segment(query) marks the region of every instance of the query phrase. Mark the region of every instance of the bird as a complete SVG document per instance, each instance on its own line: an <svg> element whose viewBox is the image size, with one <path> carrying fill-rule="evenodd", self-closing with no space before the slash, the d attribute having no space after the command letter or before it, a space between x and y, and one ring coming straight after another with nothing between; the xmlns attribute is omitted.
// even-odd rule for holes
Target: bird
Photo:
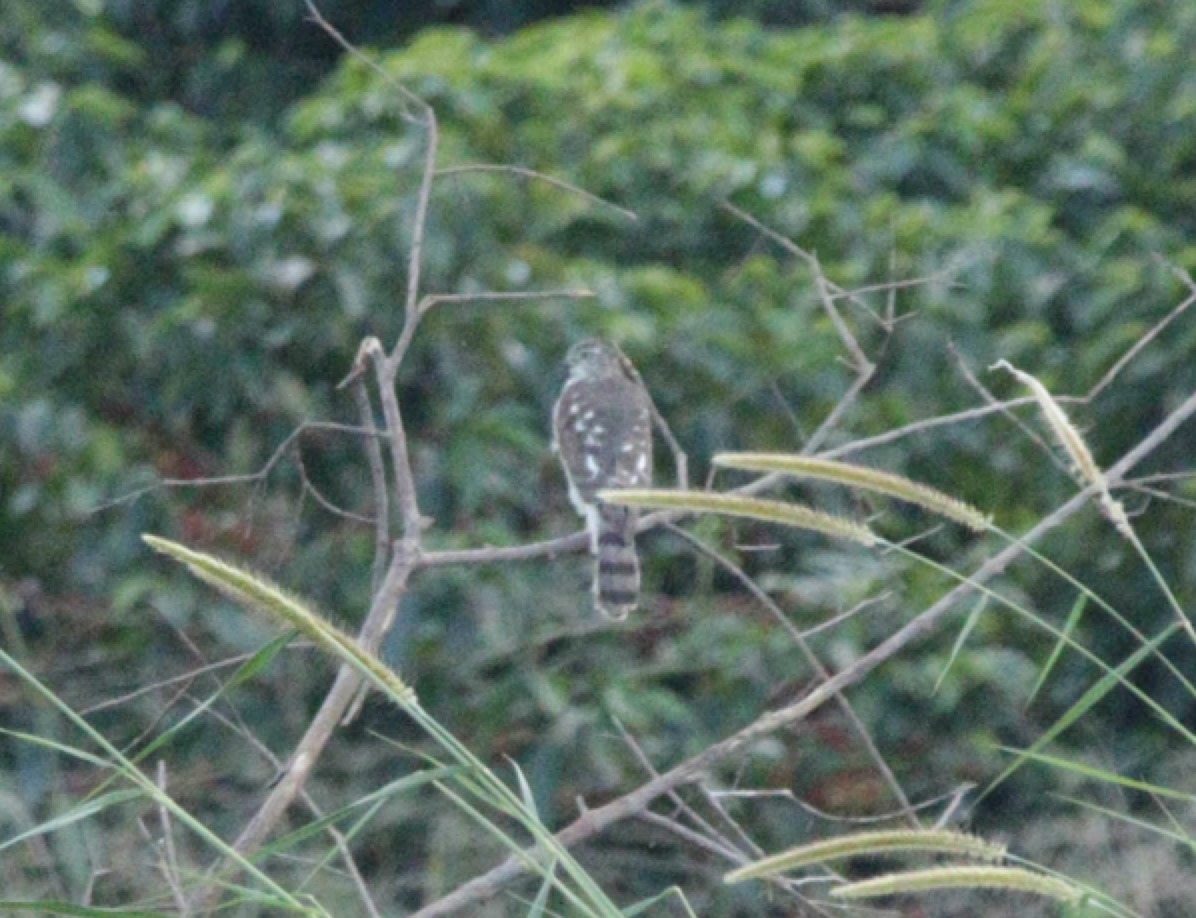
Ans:
<svg viewBox="0 0 1196 918"><path fill-rule="evenodd" d="M625 619L638 605L641 577L635 543L638 509L603 503L596 495L606 489L651 487L652 478L652 401L640 374L617 346L600 338L586 338L575 343L565 355L568 377L553 410L554 448L563 466L571 502L586 523L594 559L593 592L595 610L616 622Z"/></svg>

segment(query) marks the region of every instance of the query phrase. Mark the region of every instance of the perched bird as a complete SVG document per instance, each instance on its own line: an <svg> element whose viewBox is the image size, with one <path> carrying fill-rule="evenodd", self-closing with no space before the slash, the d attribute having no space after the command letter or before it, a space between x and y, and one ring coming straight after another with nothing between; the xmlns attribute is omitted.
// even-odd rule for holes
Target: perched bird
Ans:
<svg viewBox="0 0 1196 918"><path fill-rule="evenodd" d="M564 468L572 504L587 523L595 565L593 587L595 608L609 619L622 620L637 606L640 586L640 570L635 545L638 510L601 503L596 493L607 488L650 487L652 479L652 410L650 397L636 369L617 347L595 337L576 342L565 357L569 375L553 411L554 445Z"/></svg>

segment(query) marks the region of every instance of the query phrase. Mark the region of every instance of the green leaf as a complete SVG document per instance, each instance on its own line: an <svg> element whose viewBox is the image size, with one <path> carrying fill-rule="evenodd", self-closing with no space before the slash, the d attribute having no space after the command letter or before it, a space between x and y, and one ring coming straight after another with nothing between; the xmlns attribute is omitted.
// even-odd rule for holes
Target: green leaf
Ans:
<svg viewBox="0 0 1196 918"><path fill-rule="evenodd" d="M1068 771L1085 777L1094 778L1104 782L1160 796L1191 802L1196 801L1196 794L1185 793L1163 786L1128 778L1100 768L1066 759L1025 750L1019 750L1009 747L1002 746L998 748L1027 760L1035 761Z"/></svg>
<svg viewBox="0 0 1196 918"><path fill-rule="evenodd" d="M1087 594L1080 594L1073 605L1062 631L1062 635L1057 641L1025 703L1026 709L1030 706L1048 677L1061 655L1067 643L1067 639L1071 637L1078 625L1088 599Z"/></svg>
<svg viewBox="0 0 1196 918"><path fill-rule="evenodd" d="M86 819L105 811L110 808L134 800L146 798L144 792L135 788L110 792L101 796L84 802L65 813L46 821L11 838L0 844L0 852L30 838L48 834Z"/></svg>
<svg viewBox="0 0 1196 918"><path fill-rule="evenodd" d="M1140 647L1117 667L1106 673L1075 703L1025 752L1019 754L1015 761L991 782L979 799L986 797L1025 763L1030 755L1036 753L1055 739L1098 703L1138 665L1180 629L1180 623L1173 623L1151 640Z"/></svg>
<svg viewBox="0 0 1196 918"><path fill-rule="evenodd" d="M959 653L982 613L988 604L989 598L988 594L983 594L974 606L972 611L966 620L953 646L949 659L936 681L932 694L937 693Z"/></svg>
<svg viewBox="0 0 1196 918"><path fill-rule="evenodd" d="M58 915L70 918L172 918L170 914L122 907L105 908L82 906L54 900L30 901L0 900L0 912L11 913L28 912L40 915Z"/></svg>

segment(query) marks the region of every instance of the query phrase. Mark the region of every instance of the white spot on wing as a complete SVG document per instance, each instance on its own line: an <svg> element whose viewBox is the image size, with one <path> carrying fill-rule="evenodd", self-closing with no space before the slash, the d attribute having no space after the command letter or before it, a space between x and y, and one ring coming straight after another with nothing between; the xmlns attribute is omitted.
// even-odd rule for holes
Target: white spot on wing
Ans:
<svg viewBox="0 0 1196 918"><path fill-rule="evenodd" d="M585 466L590 475L595 477L600 473L600 468L593 454L587 454L585 457Z"/></svg>

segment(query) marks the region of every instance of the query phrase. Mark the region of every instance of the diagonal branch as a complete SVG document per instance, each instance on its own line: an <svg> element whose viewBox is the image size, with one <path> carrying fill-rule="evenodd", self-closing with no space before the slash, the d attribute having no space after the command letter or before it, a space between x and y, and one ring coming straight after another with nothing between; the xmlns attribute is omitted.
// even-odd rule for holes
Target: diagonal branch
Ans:
<svg viewBox="0 0 1196 918"><path fill-rule="evenodd" d="M704 771L739 753L756 740L786 726L800 722L846 688L857 683L904 648L929 634L943 617L977 586L1002 573L1023 551L1023 546L1037 541L1085 507L1097 491L1091 487L1080 492L1039 523L1024 536L982 564L965 583L959 584L885 641L790 706L766 713L743 729L616 800L587 812L555 836L563 845L573 845L626 818L639 814L654 800L678 786L697 780ZM524 871L523 862L514 857L414 913L408 918L431 918L451 914L475 902L489 898ZM1165 441L1196 412L1196 394L1191 395L1133 449L1105 473L1111 485L1119 484L1128 471Z"/></svg>

